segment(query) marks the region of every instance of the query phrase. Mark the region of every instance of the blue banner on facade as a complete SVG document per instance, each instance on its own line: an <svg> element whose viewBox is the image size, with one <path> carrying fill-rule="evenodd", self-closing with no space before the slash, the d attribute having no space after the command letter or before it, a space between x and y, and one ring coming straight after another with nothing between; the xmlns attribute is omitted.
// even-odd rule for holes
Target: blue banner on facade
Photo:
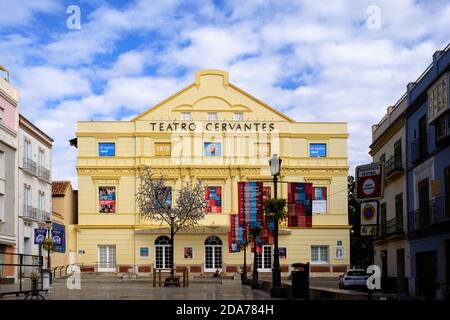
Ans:
<svg viewBox="0 0 450 320"><path fill-rule="evenodd" d="M47 233L47 229L34 229L34 244L35 244L39 245L43 243L46 237Z"/></svg>
<svg viewBox="0 0 450 320"><path fill-rule="evenodd" d="M54 251L61 253L65 253L66 246L65 243L65 226L57 223L53 223L52 234L52 241L55 246L56 250Z"/></svg>
<svg viewBox="0 0 450 320"><path fill-rule="evenodd" d="M115 156L115 143L99 143L99 156Z"/></svg>
<svg viewBox="0 0 450 320"><path fill-rule="evenodd" d="M326 157L326 144L322 143L313 143L315 144L310 144L310 157Z"/></svg>

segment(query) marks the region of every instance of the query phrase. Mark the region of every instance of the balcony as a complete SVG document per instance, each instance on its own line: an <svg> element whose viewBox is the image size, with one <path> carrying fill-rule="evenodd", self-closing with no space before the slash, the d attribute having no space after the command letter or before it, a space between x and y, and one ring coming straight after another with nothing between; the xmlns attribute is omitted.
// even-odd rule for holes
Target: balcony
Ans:
<svg viewBox="0 0 450 320"><path fill-rule="evenodd" d="M400 235L404 234L403 221L403 216L399 215L398 216L394 218L387 221L386 226L386 233L387 237L395 235Z"/></svg>
<svg viewBox="0 0 450 320"><path fill-rule="evenodd" d="M396 217L386 221L381 221L380 226L379 234L376 240L383 240L390 237L402 235L404 234L403 221L403 217L399 215L399 216Z"/></svg>
<svg viewBox="0 0 450 320"><path fill-rule="evenodd" d="M38 169L38 177L43 179L47 181L51 181L50 178L50 170L42 166L39 166Z"/></svg>
<svg viewBox="0 0 450 320"><path fill-rule="evenodd" d="M25 205L24 208L23 213L23 217L26 218L36 220L38 220L39 217L38 212L36 208L29 205Z"/></svg>
<svg viewBox="0 0 450 320"><path fill-rule="evenodd" d="M402 156L401 154L400 154L392 156L389 160L387 160L385 164L386 174L386 179L391 179L400 174L403 173Z"/></svg>
<svg viewBox="0 0 450 320"><path fill-rule="evenodd" d="M429 203L415 210L409 212L409 232L416 232L421 231L428 230L445 222L450 222L450 212L445 213L445 203L444 197L440 197L429 201Z"/></svg>
<svg viewBox="0 0 450 320"><path fill-rule="evenodd" d="M23 159L23 170L31 174L35 175L37 172L37 166L36 162L29 158L25 157Z"/></svg>
<svg viewBox="0 0 450 320"><path fill-rule="evenodd" d="M428 150L427 141L428 135L424 135L424 137L420 137L414 140L411 145L411 158L413 163L415 163L421 160L428 154Z"/></svg>
<svg viewBox="0 0 450 320"><path fill-rule="evenodd" d="M51 220L51 213L41 209L36 210L38 211L38 217L39 221L44 222L50 220Z"/></svg>

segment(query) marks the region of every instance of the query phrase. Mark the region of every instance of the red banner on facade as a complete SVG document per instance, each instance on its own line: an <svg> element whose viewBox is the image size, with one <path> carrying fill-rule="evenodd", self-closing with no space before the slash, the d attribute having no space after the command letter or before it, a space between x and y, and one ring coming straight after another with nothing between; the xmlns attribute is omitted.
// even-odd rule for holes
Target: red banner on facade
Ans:
<svg viewBox="0 0 450 320"><path fill-rule="evenodd" d="M313 188L312 183L288 183L288 227L312 227L312 193Z"/></svg>

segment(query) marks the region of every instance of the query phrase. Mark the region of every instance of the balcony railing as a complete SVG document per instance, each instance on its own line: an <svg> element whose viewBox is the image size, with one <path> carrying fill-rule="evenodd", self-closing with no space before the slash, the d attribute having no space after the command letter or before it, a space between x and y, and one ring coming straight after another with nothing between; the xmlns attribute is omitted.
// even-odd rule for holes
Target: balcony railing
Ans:
<svg viewBox="0 0 450 320"><path fill-rule="evenodd" d="M387 160L385 164L386 172L386 177L393 175L395 173L404 171L403 170L402 162L402 158L401 154L400 154L392 156L389 160Z"/></svg>
<svg viewBox="0 0 450 320"><path fill-rule="evenodd" d="M400 215L396 216L396 217L386 221L382 221L380 224L380 228L378 237L377 238L378 240L382 240L386 238L391 236L404 234L403 221L403 216Z"/></svg>
<svg viewBox="0 0 450 320"><path fill-rule="evenodd" d="M387 221L386 226L387 230L386 231L387 236L402 234L404 233L403 224L403 216L399 215L394 218Z"/></svg>
<svg viewBox="0 0 450 320"><path fill-rule="evenodd" d="M414 163L420 160L426 156L428 152L428 147L427 143L428 135L426 134L422 137L420 137L414 140L411 145L412 149L411 150L411 158L413 163Z"/></svg>
<svg viewBox="0 0 450 320"><path fill-rule="evenodd" d="M45 222L46 221L51 220L51 216L50 212L48 212L44 210L38 209L38 217L39 221Z"/></svg>
<svg viewBox="0 0 450 320"><path fill-rule="evenodd" d="M24 205L23 216L24 218L35 219L33 220L38 220L38 212L36 208L29 205Z"/></svg>
<svg viewBox="0 0 450 320"><path fill-rule="evenodd" d="M435 225L445 222L450 222L450 215L445 212L445 197L440 197L430 201L425 205L422 206L415 210L409 212L409 231L412 232L420 231L428 229Z"/></svg>
<svg viewBox="0 0 450 320"><path fill-rule="evenodd" d="M38 177L42 178L48 181L50 181L50 170L42 166L39 166L38 169Z"/></svg>
<svg viewBox="0 0 450 320"><path fill-rule="evenodd" d="M36 162L29 158L25 157L23 159L23 169L33 174L36 174L37 172L37 166Z"/></svg>

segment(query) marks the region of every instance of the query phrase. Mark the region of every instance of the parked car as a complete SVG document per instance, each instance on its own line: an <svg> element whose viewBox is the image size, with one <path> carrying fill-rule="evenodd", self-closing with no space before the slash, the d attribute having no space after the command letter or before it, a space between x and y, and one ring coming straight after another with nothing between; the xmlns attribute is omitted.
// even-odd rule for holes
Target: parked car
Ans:
<svg viewBox="0 0 450 320"><path fill-rule="evenodd" d="M340 277L339 288L344 289L352 287L366 287L366 283L369 275L367 274L366 270L362 269L352 269L345 272L343 276L342 274Z"/></svg>

